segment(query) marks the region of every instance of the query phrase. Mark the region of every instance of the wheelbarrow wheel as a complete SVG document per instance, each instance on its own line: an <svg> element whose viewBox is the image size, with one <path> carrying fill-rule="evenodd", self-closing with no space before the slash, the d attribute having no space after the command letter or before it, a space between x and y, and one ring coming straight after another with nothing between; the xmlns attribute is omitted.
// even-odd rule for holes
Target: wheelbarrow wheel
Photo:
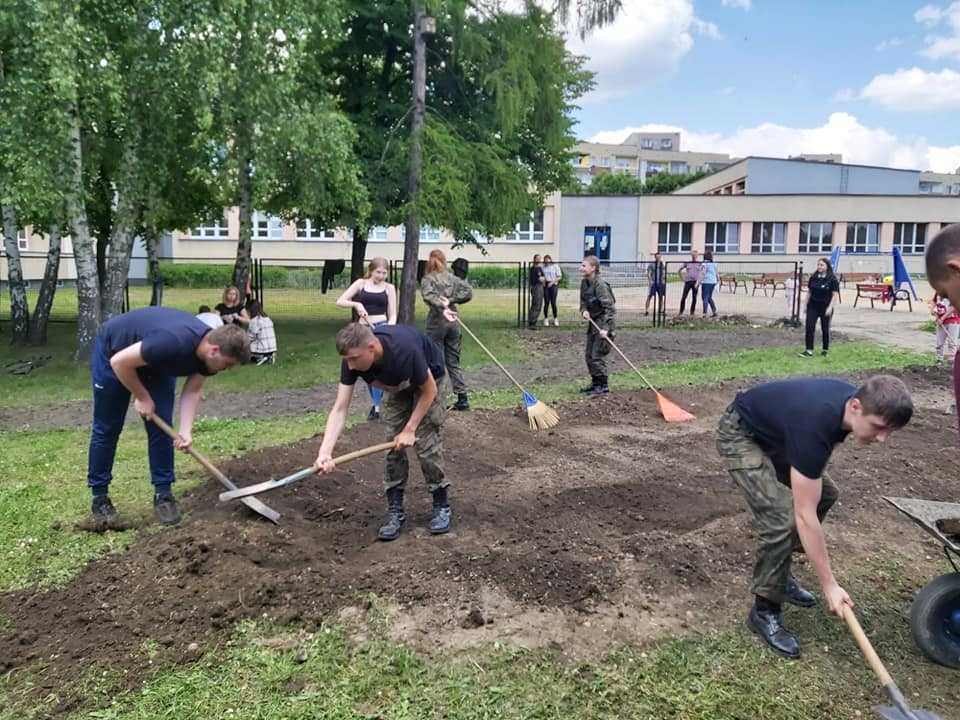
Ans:
<svg viewBox="0 0 960 720"><path fill-rule="evenodd" d="M960 668L960 573L952 573L938 577L929 583L918 593L913 602L911 610L911 629L916 644L927 657L939 664L953 668Z"/></svg>

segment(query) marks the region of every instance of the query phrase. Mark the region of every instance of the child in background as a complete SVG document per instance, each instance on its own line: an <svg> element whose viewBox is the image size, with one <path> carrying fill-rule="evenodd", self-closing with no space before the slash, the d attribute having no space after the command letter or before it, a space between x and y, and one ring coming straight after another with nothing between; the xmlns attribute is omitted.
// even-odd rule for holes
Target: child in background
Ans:
<svg viewBox="0 0 960 720"><path fill-rule="evenodd" d="M960 315L947 298L935 293L930 303L931 313L935 317L936 329L936 344L935 348L937 365L943 364L944 356L944 347L948 345L949 359L952 361L957 349L960 332Z"/></svg>
<svg viewBox="0 0 960 720"><path fill-rule="evenodd" d="M277 345L273 321L262 311L259 304L255 299L249 303L249 313L251 317L247 329L250 341L250 347L251 361L259 365L269 362L273 363L277 349Z"/></svg>

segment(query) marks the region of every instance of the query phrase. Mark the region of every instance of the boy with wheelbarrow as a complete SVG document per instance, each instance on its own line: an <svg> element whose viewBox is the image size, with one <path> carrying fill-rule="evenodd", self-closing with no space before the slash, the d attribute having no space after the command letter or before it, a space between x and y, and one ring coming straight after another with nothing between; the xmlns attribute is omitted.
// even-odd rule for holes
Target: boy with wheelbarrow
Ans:
<svg viewBox="0 0 960 720"><path fill-rule="evenodd" d="M755 599L747 621L748 627L778 653L792 659L800 656L799 639L782 625L782 602L810 608L817 602L813 594L804 589L791 574L791 553L803 549L816 572L828 610L842 617L845 606L853 607L852 600L833 575L821 523L838 496L838 487L823 473L834 447L851 435L861 444L884 441L894 431L906 426L913 413L913 402L903 381L888 375L876 375L857 388L840 380L825 378L798 378L765 383L739 394L720 419L716 444L729 472L743 491L754 516L759 544L751 589Z"/></svg>
<svg viewBox="0 0 960 720"><path fill-rule="evenodd" d="M390 541L397 538L405 521L403 499L409 468L406 449L415 446L422 472L432 495L432 517L428 528L433 535L449 532L451 517L447 491L449 484L443 469L441 432L445 416L444 404L445 366L443 352L430 338L415 328L404 325L382 325L374 328L358 323L351 323L339 331L336 337L336 347L342 359L337 397L328 416L321 446L315 464L318 473L328 473L335 469L332 453L344 426L356 381L361 377L370 386L383 389L385 393L381 416L396 444L386 457L385 485L388 507L385 521L378 533L379 540ZM445 308L444 317L454 323L457 315Z"/></svg>

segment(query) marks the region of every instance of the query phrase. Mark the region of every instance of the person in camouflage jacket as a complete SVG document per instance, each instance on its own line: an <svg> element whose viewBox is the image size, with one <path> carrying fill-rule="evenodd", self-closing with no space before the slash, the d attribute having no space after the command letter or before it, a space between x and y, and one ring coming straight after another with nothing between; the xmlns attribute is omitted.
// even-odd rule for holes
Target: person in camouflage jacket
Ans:
<svg viewBox="0 0 960 720"><path fill-rule="evenodd" d="M580 290L580 311L585 320L592 320L587 329L585 356L587 367L590 372L592 383L580 391L594 396L609 393L606 358L612 348L606 338L614 339L615 335L615 297L608 283L600 277L600 266L597 256L590 255L583 258L580 268L582 279Z"/></svg>
<svg viewBox="0 0 960 720"><path fill-rule="evenodd" d="M421 294L429 309L426 325L426 334L443 350L445 365L453 391L457 396L457 401L450 409L464 411L469 409L468 393L460 363L462 340L459 323L447 321L443 313L446 308L457 313L457 305L471 301L473 295L471 286L467 282L448 271L445 254L439 248L430 252L427 264L426 271L421 281Z"/></svg>

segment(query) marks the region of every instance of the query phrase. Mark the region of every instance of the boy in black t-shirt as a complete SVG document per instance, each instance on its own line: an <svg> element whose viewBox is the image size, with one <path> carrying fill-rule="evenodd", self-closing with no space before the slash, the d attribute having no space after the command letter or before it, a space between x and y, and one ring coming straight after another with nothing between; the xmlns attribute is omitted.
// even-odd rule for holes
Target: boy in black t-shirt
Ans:
<svg viewBox="0 0 960 720"><path fill-rule="evenodd" d="M861 445L885 440L892 432L908 424L914 408L908 390L900 379L878 374L858 388L842 381L825 378L800 378L770 382L740 393L722 416L718 427L717 446L733 479L740 486L755 517L759 544L751 589L756 598L748 618L747 625L778 653L795 659L801 653L798 638L782 626L782 601L808 608L815 604L815 597L799 585L790 572L792 553L802 547L816 572L829 610L841 616L843 605L853 606L853 602L833 576L821 524L839 494L837 488L823 473L834 447L851 434Z"/></svg>
<svg viewBox="0 0 960 720"><path fill-rule="evenodd" d="M249 343L246 332L238 326L225 326L212 330L206 323L185 312L163 307L147 307L114 317L102 326L96 339L91 361L94 402L94 413L88 459L88 483L93 495L92 507L93 527L100 530L117 526L118 516L108 494L116 448L132 394L135 408L144 419L148 436L148 450L156 516L162 524L175 525L182 519L171 489L174 479L174 447L185 451L191 445L193 419L200 400L200 392L206 377L249 360ZM172 424L177 377L188 377L181 392L179 433L175 443L149 419L155 415Z"/></svg>
<svg viewBox="0 0 960 720"><path fill-rule="evenodd" d="M431 534L442 534L449 531L451 515L447 491L449 484L443 471L441 430L445 416L442 387L446 378L443 352L429 337L412 327L404 325L382 325L374 328L358 323L350 323L336 335L337 349L342 358L340 383L334 405L328 416L323 439L315 465L320 473L333 472L332 452L343 429L357 379L362 378L370 385L385 390L381 417L394 439L396 447L387 454L385 487L388 504L386 520L378 533L380 540L396 540L404 523L403 496L409 470L406 448L414 446L433 499L432 517L429 527ZM444 310L445 317L452 322L457 318L450 310Z"/></svg>

